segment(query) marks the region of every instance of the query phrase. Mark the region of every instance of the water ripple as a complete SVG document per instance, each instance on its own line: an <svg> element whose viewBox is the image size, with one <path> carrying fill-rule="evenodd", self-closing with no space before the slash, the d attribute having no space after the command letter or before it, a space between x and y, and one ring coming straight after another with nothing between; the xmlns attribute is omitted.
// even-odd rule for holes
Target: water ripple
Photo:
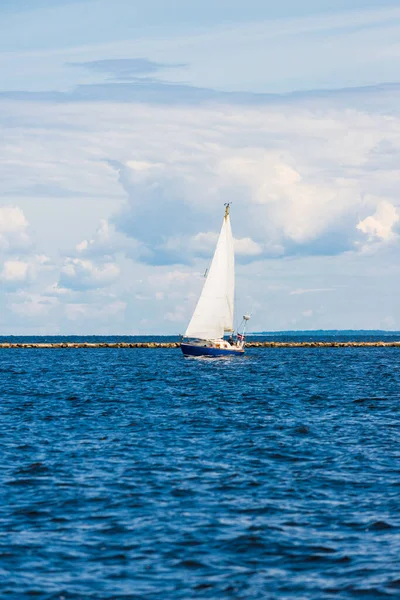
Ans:
<svg viewBox="0 0 400 600"><path fill-rule="evenodd" d="M85 350L2 350L0 354L0 445L2 464L0 471L0 597L8 598L50 600L178 599L307 600L365 598L394 598L400 591L399 437L400 355L397 348L290 349L252 350L241 360L186 360L175 350L107 349Z"/></svg>

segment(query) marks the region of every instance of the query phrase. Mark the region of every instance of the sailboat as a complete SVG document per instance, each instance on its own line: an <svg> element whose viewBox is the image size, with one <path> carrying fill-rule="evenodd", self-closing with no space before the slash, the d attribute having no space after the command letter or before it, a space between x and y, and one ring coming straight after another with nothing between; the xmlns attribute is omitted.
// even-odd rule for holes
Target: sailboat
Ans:
<svg viewBox="0 0 400 600"><path fill-rule="evenodd" d="M181 348L184 356L209 356L242 355L245 350L245 330L246 324L250 317L246 314L243 318L243 326L242 333L234 334L233 324L234 320L234 290L235 286L234 265L234 247L230 219L230 203L225 205L225 214L213 258L199 299L192 317L181 342ZM223 338L225 333L230 334L228 339Z"/></svg>

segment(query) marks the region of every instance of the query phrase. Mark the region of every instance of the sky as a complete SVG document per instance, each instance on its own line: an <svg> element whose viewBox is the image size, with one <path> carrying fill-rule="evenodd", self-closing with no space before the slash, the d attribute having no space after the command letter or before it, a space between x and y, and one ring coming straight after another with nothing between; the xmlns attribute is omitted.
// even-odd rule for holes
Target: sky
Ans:
<svg viewBox="0 0 400 600"><path fill-rule="evenodd" d="M102 335L183 334L203 284L227 202L231 202L231 215L236 251L236 316L251 312L251 331L322 329L400 329L400 6L398 0L246 0L146 0L1 0L0 17L0 335Z"/></svg>

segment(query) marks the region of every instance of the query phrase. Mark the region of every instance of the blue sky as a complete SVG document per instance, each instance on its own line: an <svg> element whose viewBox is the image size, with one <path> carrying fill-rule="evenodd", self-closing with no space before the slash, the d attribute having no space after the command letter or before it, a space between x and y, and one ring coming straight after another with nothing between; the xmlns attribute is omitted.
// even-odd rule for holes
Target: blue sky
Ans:
<svg viewBox="0 0 400 600"><path fill-rule="evenodd" d="M398 1L344 1L220 1L104 0L4 0L0 7L0 189L0 333L127 333L182 333L196 300L220 224L224 201L232 201L232 218L237 250L237 311L252 311L254 330L333 328L400 328L399 292L400 8Z"/></svg>

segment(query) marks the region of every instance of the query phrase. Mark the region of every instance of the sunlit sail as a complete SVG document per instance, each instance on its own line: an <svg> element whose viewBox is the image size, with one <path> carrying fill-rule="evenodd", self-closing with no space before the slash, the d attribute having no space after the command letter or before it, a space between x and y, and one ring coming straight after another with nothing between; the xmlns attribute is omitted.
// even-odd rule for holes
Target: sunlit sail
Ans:
<svg viewBox="0 0 400 600"><path fill-rule="evenodd" d="M185 333L181 346L184 354L193 355L243 354L244 350L244 332L233 337L234 309L235 275L234 246L230 220L230 205L226 203L225 214L213 258L199 299L192 317ZM229 340L223 340L225 332L231 334ZM249 319L246 315L244 323Z"/></svg>

